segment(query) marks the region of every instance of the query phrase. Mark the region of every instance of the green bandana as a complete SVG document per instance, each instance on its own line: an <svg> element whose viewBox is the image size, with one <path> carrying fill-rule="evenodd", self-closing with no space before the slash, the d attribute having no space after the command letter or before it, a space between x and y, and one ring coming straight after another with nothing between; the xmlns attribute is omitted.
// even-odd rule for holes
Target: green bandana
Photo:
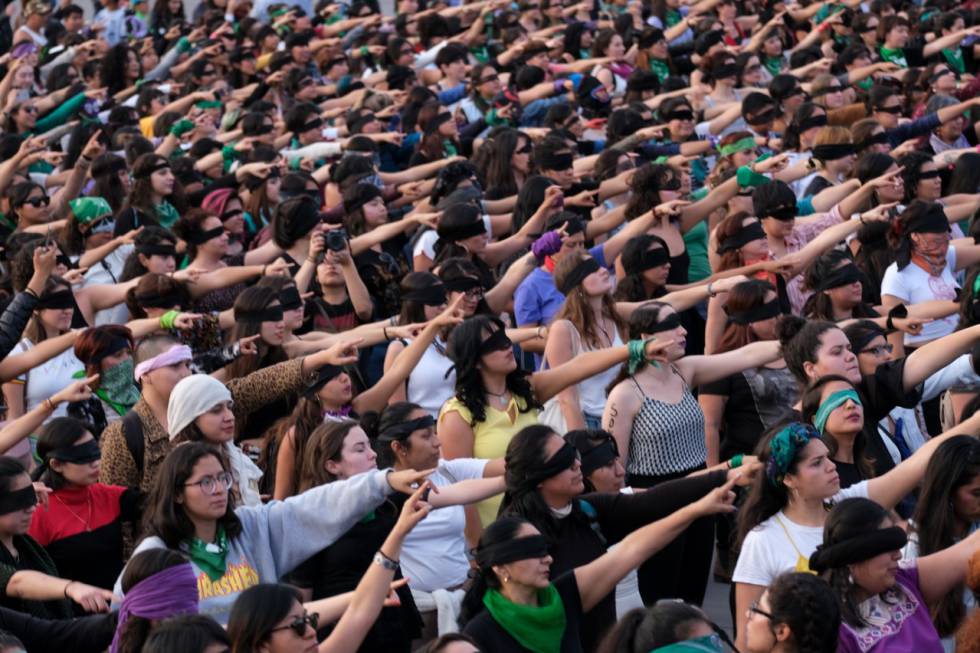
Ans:
<svg viewBox="0 0 980 653"><path fill-rule="evenodd" d="M680 22L682 18L681 12L673 9L667 9L666 14L666 27L668 28L672 27Z"/></svg>
<svg viewBox="0 0 980 653"><path fill-rule="evenodd" d="M817 432L811 427L805 424L793 421L777 433L769 443L769 455L766 465L766 476L773 487L780 487L783 479L800 449L806 447L810 440L818 436Z"/></svg>
<svg viewBox="0 0 980 653"><path fill-rule="evenodd" d="M818 432L823 434L825 429L826 423L831 413L849 400L862 407L861 400L857 392L852 389L838 391L833 393L824 401L820 405L814 418L814 424Z"/></svg>
<svg viewBox="0 0 980 653"><path fill-rule="evenodd" d="M904 68L908 68L908 64L904 54L904 50L900 48L892 49L882 46L879 51L882 59L888 62L894 63Z"/></svg>
<svg viewBox="0 0 980 653"><path fill-rule="evenodd" d="M861 80L856 83L856 86L860 89L865 91L869 91L873 85L873 79L869 77Z"/></svg>
<svg viewBox="0 0 980 653"><path fill-rule="evenodd" d="M965 73L965 64L962 49L958 47L945 49L941 51L949 66L956 72L961 75Z"/></svg>
<svg viewBox="0 0 980 653"><path fill-rule="evenodd" d="M547 588L538 591L538 606L532 606L515 604L494 589L490 589L484 594L483 603L495 621L523 647L534 653L560 653L562 640L566 624L566 617L563 603L557 590L553 584L549 584Z"/></svg>
<svg viewBox="0 0 980 653"><path fill-rule="evenodd" d="M719 151L722 156L729 156L736 153L750 150L756 148L756 142L754 137L746 137L733 143L721 147Z"/></svg>
<svg viewBox="0 0 980 653"><path fill-rule="evenodd" d="M707 636L674 643L669 645L652 650L651 653L723 653L724 650L718 635Z"/></svg>
<svg viewBox="0 0 980 653"><path fill-rule="evenodd" d="M82 224L89 224L93 222L98 218L112 214L112 209L108 202L102 197L83 197L69 201L69 205L77 221Z"/></svg>
<svg viewBox="0 0 980 653"><path fill-rule="evenodd" d="M448 140L443 141L444 152L446 157L455 157L458 153L457 149L452 141Z"/></svg>
<svg viewBox="0 0 980 653"><path fill-rule="evenodd" d="M479 46L470 48L470 52L477 61L481 64L487 64L490 59L490 54L486 46Z"/></svg>
<svg viewBox="0 0 980 653"><path fill-rule="evenodd" d="M784 60L782 56L778 56L774 57L768 57L764 58L762 63L769 72L774 76L779 75L783 68Z"/></svg>
<svg viewBox="0 0 980 653"><path fill-rule="evenodd" d="M176 223L180 216L175 207L167 201L165 200L160 204L155 206L160 226L169 229Z"/></svg>
<svg viewBox="0 0 980 653"><path fill-rule="evenodd" d="M220 109L223 107L223 103L219 101L208 101L199 101L195 103L195 107L202 109Z"/></svg>
<svg viewBox="0 0 980 653"><path fill-rule="evenodd" d="M99 382L99 389L95 392L101 399L111 406L120 415L124 415L139 399L140 393L134 382L134 360L130 357L111 367L101 372Z"/></svg>
<svg viewBox="0 0 980 653"><path fill-rule="evenodd" d="M651 71L655 73L660 82L664 82L670 75L669 67L665 61L657 59L649 59L649 66Z"/></svg>
<svg viewBox="0 0 980 653"><path fill-rule="evenodd" d="M215 543L206 543L196 537L188 540L186 551L191 561L206 574L212 582L219 580L226 572L226 557L229 549L227 536L223 527L220 523L217 527Z"/></svg>

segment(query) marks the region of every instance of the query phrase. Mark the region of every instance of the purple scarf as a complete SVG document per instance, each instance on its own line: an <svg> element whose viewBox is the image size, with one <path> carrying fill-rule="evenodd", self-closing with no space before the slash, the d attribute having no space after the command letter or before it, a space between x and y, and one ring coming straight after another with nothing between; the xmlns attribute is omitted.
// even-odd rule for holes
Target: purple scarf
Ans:
<svg viewBox="0 0 980 653"><path fill-rule="evenodd" d="M168 568L142 580L131 588L124 598L120 607L117 627L108 652L117 653L119 649L119 640L125 624L131 616L140 617L147 619L162 619L179 615L198 613L198 597L197 580L190 563L186 563Z"/></svg>

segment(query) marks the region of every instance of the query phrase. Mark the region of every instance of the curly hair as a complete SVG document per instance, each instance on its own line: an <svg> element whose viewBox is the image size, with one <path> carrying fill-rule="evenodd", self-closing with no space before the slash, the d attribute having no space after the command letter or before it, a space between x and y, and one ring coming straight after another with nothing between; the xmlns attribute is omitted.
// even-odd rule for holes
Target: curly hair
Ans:
<svg viewBox="0 0 980 653"><path fill-rule="evenodd" d="M504 324L497 318L485 315L475 315L465 320L454 328L450 336L447 349L448 356L456 368L455 396L471 413L475 424L486 420L485 388L482 379L479 366L482 355L479 349L485 335L504 328ZM518 399L519 412L529 412L540 407L529 380L529 373L518 367L506 376L506 388Z"/></svg>
<svg viewBox="0 0 980 653"><path fill-rule="evenodd" d="M771 625L786 624L792 633L793 650L797 653L833 653L837 650L841 613L836 597L828 584L812 574L788 572L777 577L767 590Z"/></svg>
<svg viewBox="0 0 980 653"><path fill-rule="evenodd" d="M922 166L932 162L932 157L920 151L913 151L902 155L898 158L897 162L903 169L901 174L904 184L904 194L903 203L910 204L917 196L917 190L921 175L921 170Z"/></svg>

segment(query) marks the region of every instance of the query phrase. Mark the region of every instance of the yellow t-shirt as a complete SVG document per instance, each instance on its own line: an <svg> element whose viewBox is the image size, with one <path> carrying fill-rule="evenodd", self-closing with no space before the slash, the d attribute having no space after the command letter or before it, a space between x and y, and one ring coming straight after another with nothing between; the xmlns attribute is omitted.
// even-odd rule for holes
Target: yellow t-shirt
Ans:
<svg viewBox="0 0 980 653"><path fill-rule="evenodd" d="M154 137L154 125L156 117L152 115L144 117L139 120L139 127L141 132L144 137L151 139Z"/></svg>
<svg viewBox="0 0 980 653"><path fill-rule="evenodd" d="M487 405L485 420L474 425L473 415L459 399L454 396L443 404L439 417L439 422L447 413L456 412L473 428L474 433L473 454L475 458L491 459L503 457L511 438L523 428L539 423L537 408L526 412L520 412L520 408L524 407L524 401L512 397L507 409L501 410ZM476 504L481 522L484 527L495 521L503 495L497 495ZM511 415L515 411L517 415L516 420L512 422Z"/></svg>

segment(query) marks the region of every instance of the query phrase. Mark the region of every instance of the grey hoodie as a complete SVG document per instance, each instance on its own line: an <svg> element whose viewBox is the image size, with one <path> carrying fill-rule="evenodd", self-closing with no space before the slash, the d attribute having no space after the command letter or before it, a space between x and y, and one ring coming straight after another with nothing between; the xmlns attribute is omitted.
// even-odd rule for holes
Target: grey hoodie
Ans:
<svg viewBox="0 0 980 653"><path fill-rule="evenodd" d="M386 478L387 470L378 470L357 475L347 480L327 483L285 500L257 506L244 506L234 509L242 525L241 535L229 541L225 576L213 582L192 562L198 583L200 613L209 615L223 625L227 624L231 607L241 591L260 583L274 583L301 563L337 540L362 518L381 503L391 491ZM150 549L167 547L159 537L153 536L144 539L136 548L133 554ZM119 597L123 596L120 574L113 591Z"/></svg>

